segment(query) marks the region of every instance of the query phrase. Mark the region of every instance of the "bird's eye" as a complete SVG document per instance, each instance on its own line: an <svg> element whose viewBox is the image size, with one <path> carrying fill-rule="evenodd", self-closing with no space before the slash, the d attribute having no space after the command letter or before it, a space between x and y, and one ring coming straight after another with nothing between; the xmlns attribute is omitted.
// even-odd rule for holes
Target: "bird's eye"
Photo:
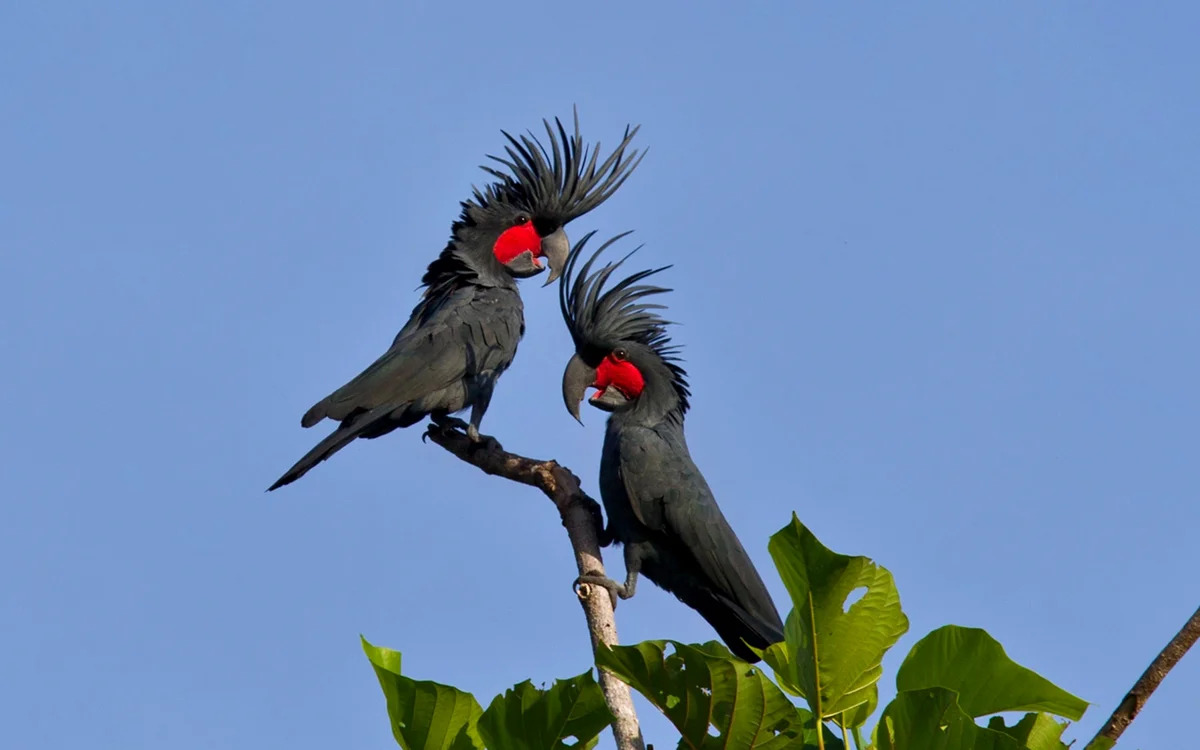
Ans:
<svg viewBox="0 0 1200 750"><path fill-rule="evenodd" d="M618 362L622 362L627 360L627 352L623 349L617 349L612 352L612 356L614 360Z"/></svg>
<svg viewBox="0 0 1200 750"><path fill-rule="evenodd" d="M521 214L516 217L515 222L516 225L522 225L527 224L530 220L528 216L523 214Z"/></svg>

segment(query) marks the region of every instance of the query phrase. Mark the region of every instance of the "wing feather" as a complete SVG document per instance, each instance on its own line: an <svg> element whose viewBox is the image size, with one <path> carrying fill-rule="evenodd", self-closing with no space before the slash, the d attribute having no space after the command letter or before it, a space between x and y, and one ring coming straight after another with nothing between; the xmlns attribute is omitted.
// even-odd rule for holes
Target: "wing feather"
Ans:
<svg viewBox="0 0 1200 750"><path fill-rule="evenodd" d="M681 437L664 437L660 432L647 428L628 428L622 431L620 457L621 479L634 514L641 523L673 543L675 553L694 565L693 570L703 578L713 594L728 601L763 623L778 627L779 616L762 580L741 543L721 511L705 479L691 458Z"/></svg>
<svg viewBox="0 0 1200 750"><path fill-rule="evenodd" d="M521 316L519 299L515 302L516 310L505 309L515 303L486 297L475 287L455 292L434 311L423 311L422 319L413 318L386 352L357 376L312 407L301 421L306 428L326 418L342 421L355 414L388 406L397 408L448 388L468 377L489 371L502 371L511 363L519 339L508 333L509 325L502 320L511 313Z"/></svg>

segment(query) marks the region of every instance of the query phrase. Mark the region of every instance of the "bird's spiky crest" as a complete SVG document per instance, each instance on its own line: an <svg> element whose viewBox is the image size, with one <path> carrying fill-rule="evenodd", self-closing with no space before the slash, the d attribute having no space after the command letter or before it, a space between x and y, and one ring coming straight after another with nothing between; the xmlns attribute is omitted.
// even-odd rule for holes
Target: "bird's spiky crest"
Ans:
<svg viewBox="0 0 1200 750"><path fill-rule="evenodd" d="M690 393L685 371L679 364L680 347L672 343L666 329L672 322L664 319L655 311L667 309L664 305L643 301L648 297L673 291L668 288L638 283L672 266L639 271L624 278L606 290L605 285L621 265L640 248L641 244L618 261L607 263L593 273L593 266L604 251L631 232L619 234L605 242L579 267L585 245L594 234L594 230L583 236L573 248L560 285L560 305L563 316L578 351L597 350L610 350L625 342L636 342L649 347L664 363L672 373L672 382L680 401L680 413L687 412Z"/></svg>
<svg viewBox="0 0 1200 750"><path fill-rule="evenodd" d="M564 224L590 211L608 199L624 182L640 163L646 152L627 148L641 126L626 127L623 139L618 146L602 163L599 159L600 142L591 147L585 144L581 135L578 114L574 111L574 134L569 136L560 120L555 118L553 128L548 120L543 120L550 146L550 151L530 132L516 137L502 130L510 145L504 147L508 158L491 155L487 157L506 168L507 172L489 165L481 165L482 169L500 181L474 191L476 201L483 205L499 200L521 204L528 209Z"/></svg>
<svg viewBox="0 0 1200 750"><path fill-rule="evenodd" d="M511 285L512 281L492 260L492 243L469 239L470 231L489 219L502 222L514 219L517 213L529 212L540 230L553 230L590 211L612 196L640 163L646 151L629 150L628 146L640 127L626 127L624 138L614 152L600 163L600 144L586 145L580 132L578 112L574 111L574 135L569 136L558 117L552 127L549 121L543 120L551 147L550 151L530 133L518 139L502 130L510 145L505 148L509 158L488 157L508 168L509 173L485 164L480 168L499 180L480 188L472 185L473 197L461 202L461 213L451 226L451 236L446 247L429 265L422 279L423 293L421 305L446 295L465 279L472 283Z"/></svg>

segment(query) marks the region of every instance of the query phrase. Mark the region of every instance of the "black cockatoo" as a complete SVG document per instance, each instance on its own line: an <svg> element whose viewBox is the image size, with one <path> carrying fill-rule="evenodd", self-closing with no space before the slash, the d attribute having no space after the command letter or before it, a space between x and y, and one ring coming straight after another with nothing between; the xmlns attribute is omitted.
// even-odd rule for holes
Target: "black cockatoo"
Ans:
<svg viewBox="0 0 1200 750"><path fill-rule="evenodd" d="M588 388L598 389L588 403L609 413L600 467L600 490L608 521L602 541L623 544L627 577L624 585L600 576L582 576L580 582L603 585L620 598L633 597L639 572L701 614L736 655L753 663L759 659L745 644L761 649L783 640L783 625L767 589L688 451L683 422L689 406L689 386L662 319L655 311L664 307L645 300L670 290L638 283L666 268L639 271L605 289L605 285L625 259L591 270L599 255L623 234L605 243L575 272L590 234L584 237L569 259L560 289L560 307L577 349L563 376L563 396L568 411L579 421L579 406Z"/></svg>
<svg viewBox="0 0 1200 750"><path fill-rule="evenodd" d="M598 149L583 145L577 116L572 137L556 118L554 128L544 120L551 150L531 135L514 138L505 131L507 158L488 156L501 167L481 167L496 180L464 202L447 246L429 266L422 280L425 289L409 319L388 350L360 374L309 409L300 422L306 429L329 417L341 424L269 487L270 491L292 482L356 438L376 438L429 416L439 425L464 427L472 440L480 440L478 429L498 378L512 362L525 329L522 303L515 280L543 272L543 256L551 267L547 285L559 277L571 247L562 227L609 199L641 161L637 151L628 148L638 128L627 128L622 142L601 162ZM448 416L471 407L470 424Z"/></svg>

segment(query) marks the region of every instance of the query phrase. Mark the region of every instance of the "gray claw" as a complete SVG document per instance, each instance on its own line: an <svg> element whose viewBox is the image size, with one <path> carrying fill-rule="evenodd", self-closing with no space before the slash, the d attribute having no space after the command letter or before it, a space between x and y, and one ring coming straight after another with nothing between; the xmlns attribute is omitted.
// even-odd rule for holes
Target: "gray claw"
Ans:
<svg viewBox="0 0 1200 750"><path fill-rule="evenodd" d="M602 575L596 575L590 574L579 576L572 584L573 589L578 592L578 587L582 584L593 585L603 587L608 591L614 612L616 610L619 599L624 599L628 598L632 595L627 593L624 586L614 580Z"/></svg>

